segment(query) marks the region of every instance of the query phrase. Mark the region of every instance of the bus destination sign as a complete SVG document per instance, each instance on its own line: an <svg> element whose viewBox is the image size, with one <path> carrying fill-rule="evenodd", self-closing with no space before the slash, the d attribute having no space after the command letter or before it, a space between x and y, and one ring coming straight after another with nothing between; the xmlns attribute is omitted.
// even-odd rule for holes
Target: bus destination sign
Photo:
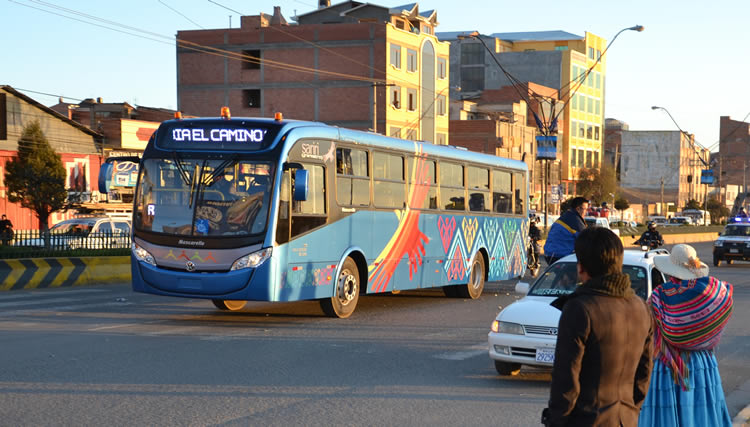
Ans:
<svg viewBox="0 0 750 427"><path fill-rule="evenodd" d="M255 122L242 122L212 121L203 120L194 122L175 122L163 124L157 133L155 143L157 147L170 150L203 150L252 151L266 148L273 142L279 131L279 127Z"/></svg>

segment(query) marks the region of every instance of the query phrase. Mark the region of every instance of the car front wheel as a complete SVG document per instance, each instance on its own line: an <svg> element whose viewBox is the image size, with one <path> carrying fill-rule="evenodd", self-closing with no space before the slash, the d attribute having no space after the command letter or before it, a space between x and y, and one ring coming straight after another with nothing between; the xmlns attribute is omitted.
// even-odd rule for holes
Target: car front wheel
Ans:
<svg viewBox="0 0 750 427"><path fill-rule="evenodd" d="M495 366L497 371L500 375L509 376L517 375L520 371L521 365L522 364L505 362L494 360Z"/></svg>
<svg viewBox="0 0 750 427"><path fill-rule="evenodd" d="M719 267L721 264L722 259L714 255L713 260L713 262L714 266Z"/></svg>

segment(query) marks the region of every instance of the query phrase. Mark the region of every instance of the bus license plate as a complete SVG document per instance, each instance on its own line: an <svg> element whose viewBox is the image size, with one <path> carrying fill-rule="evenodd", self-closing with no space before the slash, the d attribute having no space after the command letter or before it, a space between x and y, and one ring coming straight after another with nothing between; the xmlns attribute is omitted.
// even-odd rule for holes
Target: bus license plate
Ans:
<svg viewBox="0 0 750 427"><path fill-rule="evenodd" d="M730 249L730 253L738 253L738 249Z"/></svg>
<svg viewBox="0 0 750 427"><path fill-rule="evenodd" d="M554 356L555 348L538 348L536 351L536 361L541 362L550 363L554 363Z"/></svg>

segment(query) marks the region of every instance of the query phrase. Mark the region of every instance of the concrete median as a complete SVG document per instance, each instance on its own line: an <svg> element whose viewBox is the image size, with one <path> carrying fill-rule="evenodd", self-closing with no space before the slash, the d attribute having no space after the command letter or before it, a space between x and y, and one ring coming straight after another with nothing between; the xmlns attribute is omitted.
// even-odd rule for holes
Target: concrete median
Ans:
<svg viewBox="0 0 750 427"><path fill-rule="evenodd" d="M680 234L661 234L664 240L666 245L670 245L684 243L696 243L712 241L716 240L718 236L716 232L708 232L704 233ZM627 249L630 249L638 247L632 243L641 236L636 234L634 239L631 235L621 235L620 238L623 242L623 246ZM545 240L540 240L539 243L542 254Z"/></svg>
<svg viewBox="0 0 750 427"><path fill-rule="evenodd" d="M130 256L113 256L111 257L86 257L52 258L14 259L0 260L0 291L80 286L99 284L128 282L131 278L130 261Z"/></svg>

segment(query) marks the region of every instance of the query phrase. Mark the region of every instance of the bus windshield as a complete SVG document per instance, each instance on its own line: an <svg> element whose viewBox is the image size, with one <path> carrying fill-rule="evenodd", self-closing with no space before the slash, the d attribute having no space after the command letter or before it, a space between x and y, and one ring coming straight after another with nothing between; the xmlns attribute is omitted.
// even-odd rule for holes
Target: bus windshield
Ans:
<svg viewBox="0 0 750 427"><path fill-rule="evenodd" d="M134 226L139 230L175 235L196 237L215 236L237 236L260 235L266 227L271 187L272 168L269 163L228 159L183 159L176 156L172 159L146 159L141 164L142 169L139 190L135 197Z"/></svg>

